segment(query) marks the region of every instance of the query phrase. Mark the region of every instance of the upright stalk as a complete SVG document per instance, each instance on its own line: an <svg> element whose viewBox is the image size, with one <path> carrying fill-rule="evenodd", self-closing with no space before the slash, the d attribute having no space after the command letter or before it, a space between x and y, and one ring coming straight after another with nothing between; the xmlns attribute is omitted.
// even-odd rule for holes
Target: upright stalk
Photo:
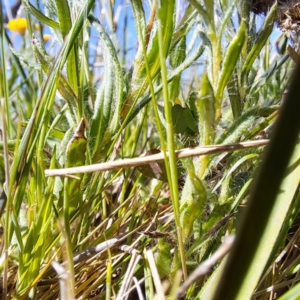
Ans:
<svg viewBox="0 0 300 300"><path fill-rule="evenodd" d="M161 23L160 14L158 14L158 29L159 47L159 51L161 71L161 75L163 86L163 95L165 114L166 120L167 138L167 142L169 154L169 159L170 171L168 175L168 179L170 187L173 208L174 210L174 216L176 225L178 242L184 279L187 280L187 272L185 254L184 256L185 251L183 242L182 229L180 223L179 195L178 190L178 177L176 163L175 146L174 137L174 133L172 117L171 109L172 109L171 103L169 99L168 86L167 74L166 63L165 64L166 59L164 54L163 35Z"/></svg>

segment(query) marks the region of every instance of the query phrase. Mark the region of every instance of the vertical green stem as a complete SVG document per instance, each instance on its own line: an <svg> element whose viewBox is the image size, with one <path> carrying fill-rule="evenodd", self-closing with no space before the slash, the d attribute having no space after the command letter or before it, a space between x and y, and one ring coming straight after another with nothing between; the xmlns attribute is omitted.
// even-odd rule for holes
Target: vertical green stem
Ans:
<svg viewBox="0 0 300 300"><path fill-rule="evenodd" d="M65 178L64 183L64 196L63 217L63 229L65 232L66 248L67 260L68 264L67 265L69 270L71 281L72 295L74 295L75 288L74 275L74 270L73 255L71 238L70 221L69 213L70 201L69 196L70 198L69 187L69 178Z"/></svg>
<svg viewBox="0 0 300 300"><path fill-rule="evenodd" d="M127 35L128 13L127 6L125 9L124 23L123 32L123 52L122 63L125 67L126 63L127 46Z"/></svg>
<svg viewBox="0 0 300 300"><path fill-rule="evenodd" d="M212 64L213 64L212 68L213 74L212 73L213 82L213 86L216 87L217 85L222 57L221 47L219 47L219 44L216 32L211 29L208 35L212 44L212 53L213 57Z"/></svg>
<svg viewBox="0 0 300 300"><path fill-rule="evenodd" d="M4 42L5 33L4 28L3 15L2 0L0 6L0 20L1 18L0 29L1 51L0 53L1 57L0 68L0 110L2 122L2 135L4 147L5 176L6 184L7 188L6 190L7 198L5 220L4 247L4 268L2 278L3 276L3 289L2 293L3 295L3 299L6 299L7 293L8 258L9 238L9 228L10 224L9 220L11 200L10 186L9 179L10 179L8 159L8 147L7 142L11 134L11 121L10 116L8 88L6 74L6 68ZM2 98L4 95L4 99Z"/></svg>
<svg viewBox="0 0 300 300"><path fill-rule="evenodd" d="M104 298L108 300L111 299L111 288L112 284L111 280L112 274L112 260L110 248L107 248L108 260L107 268L106 283L106 298Z"/></svg>
<svg viewBox="0 0 300 300"><path fill-rule="evenodd" d="M187 276L186 262L184 253L185 253L182 234L182 230L180 224L179 196L178 189L178 177L176 163L175 146L174 137L174 133L172 117L171 108L171 103L169 100L167 73L166 65L165 61L166 59L164 54L163 35L160 17L159 18L158 32L159 44L159 51L161 70L161 74L163 86L163 94L165 114L166 118L167 140L169 155L170 172L168 178L169 183L171 192L172 203L174 211L174 214L177 231L177 235L180 253L182 268L185 281Z"/></svg>
<svg viewBox="0 0 300 300"><path fill-rule="evenodd" d="M0 17L1 21L0 26L0 40L1 46L0 44L1 49L0 76L0 97L4 97L5 101L6 111L7 133L8 134L7 138L9 139L11 135L11 129L12 131L11 124L10 109L7 108L11 107L9 105L9 95L8 84L6 74L6 69L7 71L6 65L5 54L4 41L5 35L3 19L3 13L2 2L1 0L0 7Z"/></svg>
<svg viewBox="0 0 300 300"><path fill-rule="evenodd" d="M10 178L9 175L8 152L7 138L6 121L5 111L6 111L4 102L2 98L0 98L0 107L2 122L1 126L3 139L4 160L5 164L5 176L7 189L6 190L6 194L7 198L6 203L5 226L4 241L4 259L3 282L3 299L6 299L7 291L7 285L8 265L8 254L9 242L10 242L9 238L10 214L11 198L11 194L9 188L10 187L9 182Z"/></svg>

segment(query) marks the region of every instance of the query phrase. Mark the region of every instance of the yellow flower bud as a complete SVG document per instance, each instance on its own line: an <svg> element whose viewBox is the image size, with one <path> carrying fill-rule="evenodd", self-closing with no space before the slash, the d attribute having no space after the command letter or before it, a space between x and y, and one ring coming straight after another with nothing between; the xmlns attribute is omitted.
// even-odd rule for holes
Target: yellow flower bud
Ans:
<svg viewBox="0 0 300 300"><path fill-rule="evenodd" d="M51 38L52 37L48 34L44 34L43 37L44 42L46 42L50 40Z"/></svg>
<svg viewBox="0 0 300 300"><path fill-rule="evenodd" d="M27 20L24 18L19 18L17 19L13 19L9 21L7 25L9 30L12 31L17 32L22 35L24 35L25 32L27 27Z"/></svg>

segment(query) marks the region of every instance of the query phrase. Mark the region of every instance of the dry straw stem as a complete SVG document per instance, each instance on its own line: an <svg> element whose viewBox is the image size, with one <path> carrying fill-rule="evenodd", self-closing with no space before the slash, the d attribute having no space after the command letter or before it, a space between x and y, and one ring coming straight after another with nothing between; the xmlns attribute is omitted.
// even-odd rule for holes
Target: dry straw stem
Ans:
<svg viewBox="0 0 300 300"><path fill-rule="evenodd" d="M60 299L65 300L74 300L74 298L71 294L70 280L70 275L65 268L55 261L53 261L52 264L53 267L56 271L59 276L60 288Z"/></svg>
<svg viewBox="0 0 300 300"><path fill-rule="evenodd" d="M164 160L164 153L159 153L157 154L129 159L124 159L111 162L107 162L96 164L91 165L68 168L60 169L49 169L45 170L45 176L68 176L74 174L83 173L87 173L101 171L106 171L116 169L133 167L152 163ZM212 145L200 147L188 148L183 149L175 151L177 159L181 159L191 157L203 155L215 154L225 152L230 152L243 149L264 146L270 141L265 139L263 140L242 142L233 144L223 145ZM166 156L170 155L167 151Z"/></svg>
<svg viewBox="0 0 300 300"><path fill-rule="evenodd" d="M234 236L233 235L231 236L227 236L224 241L224 242L210 258L209 258L198 266L188 278L179 288L177 292L177 298L181 298L189 287L198 280L198 279L212 271L212 270L216 263L226 255L230 250L233 244L234 240Z"/></svg>
<svg viewBox="0 0 300 300"><path fill-rule="evenodd" d="M147 258L151 272L153 281L156 289L156 294L157 298L161 300L165 300L166 299L164 291L159 275L156 265L154 257L152 250L147 250L146 253Z"/></svg>
<svg viewBox="0 0 300 300"><path fill-rule="evenodd" d="M139 261L142 257L136 250L134 252L133 250L132 256L126 271L122 285L120 289L117 297L116 300L122 300L127 298L127 297L123 295L129 290L131 282L135 269L138 264Z"/></svg>

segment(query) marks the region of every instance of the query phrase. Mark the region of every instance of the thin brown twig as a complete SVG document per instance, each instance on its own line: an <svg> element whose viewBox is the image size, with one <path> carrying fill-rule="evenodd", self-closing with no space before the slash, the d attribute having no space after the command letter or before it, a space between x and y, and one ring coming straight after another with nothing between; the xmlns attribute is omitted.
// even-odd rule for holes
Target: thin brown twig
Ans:
<svg viewBox="0 0 300 300"><path fill-rule="evenodd" d="M159 153L157 154L127 159L118 160L111 162L107 162L96 164L91 165L68 168L60 169L49 169L45 170L45 176L66 176L71 174L86 173L102 171L106 171L116 169L125 168L143 165L164 160L164 153ZM269 140L259 140L257 141L250 141L237 143L233 144L223 145L215 145L191 148L187 148L175 151L177 159L181 159L191 157L203 155L215 154L225 152L230 152L243 149L250 148L259 147L268 144Z"/></svg>

